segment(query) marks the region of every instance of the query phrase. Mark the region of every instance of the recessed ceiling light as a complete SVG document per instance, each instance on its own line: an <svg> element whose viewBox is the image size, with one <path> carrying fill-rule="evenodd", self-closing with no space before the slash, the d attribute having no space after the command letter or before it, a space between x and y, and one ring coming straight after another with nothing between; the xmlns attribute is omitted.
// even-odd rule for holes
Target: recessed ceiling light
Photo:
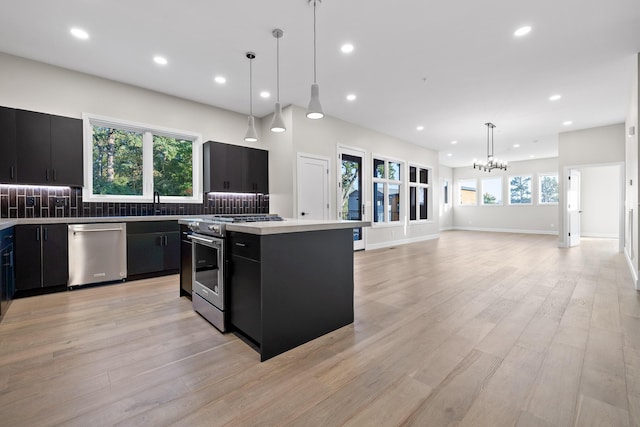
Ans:
<svg viewBox="0 0 640 427"><path fill-rule="evenodd" d="M525 26L518 28L514 33L514 35L517 37L521 37L529 33L532 29L532 27L530 26Z"/></svg>
<svg viewBox="0 0 640 427"><path fill-rule="evenodd" d="M264 98L269 98L271 96L270 92L266 91L262 91L260 94L261 97Z"/></svg>
<svg viewBox="0 0 640 427"><path fill-rule="evenodd" d="M215 82L219 84L223 84L226 83L226 78L222 76L216 76L214 79Z"/></svg>
<svg viewBox="0 0 640 427"><path fill-rule="evenodd" d="M165 57L161 56L154 56L154 59L153 57L154 62L160 65L167 65L168 63L167 59Z"/></svg>
<svg viewBox="0 0 640 427"><path fill-rule="evenodd" d="M514 144L513 147L516 148L520 147L520 144Z"/></svg>
<svg viewBox="0 0 640 427"><path fill-rule="evenodd" d="M84 30L76 27L72 28L71 27L70 33L75 37L81 39L87 39L89 38L89 34Z"/></svg>
<svg viewBox="0 0 640 427"><path fill-rule="evenodd" d="M354 101L356 99L356 95L354 94L348 94L346 97L347 100L350 101Z"/></svg>
<svg viewBox="0 0 640 427"><path fill-rule="evenodd" d="M452 157L454 155L452 153L448 153L447 155L448 157Z"/></svg>
<svg viewBox="0 0 640 427"><path fill-rule="evenodd" d="M531 158L535 158L537 156L533 155L528 156Z"/></svg>
<svg viewBox="0 0 640 427"><path fill-rule="evenodd" d="M564 126L568 126L573 124L573 122L571 121L565 121L562 123Z"/></svg>
<svg viewBox="0 0 640 427"><path fill-rule="evenodd" d="M353 52L354 48L354 47L352 44L348 43L341 46L341 51L344 53L349 53Z"/></svg>
<svg viewBox="0 0 640 427"><path fill-rule="evenodd" d="M550 102L551 101L556 101L562 98L563 97L559 94L555 94L549 97Z"/></svg>
<svg viewBox="0 0 640 427"><path fill-rule="evenodd" d="M454 141L456 140L450 142L452 143L450 144L454 145L458 143L458 141Z"/></svg>
<svg viewBox="0 0 640 427"><path fill-rule="evenodd" d="M424 130L424 126L420 126L422 125L418 126L417 125L416 130L420 131Z"/></svg>

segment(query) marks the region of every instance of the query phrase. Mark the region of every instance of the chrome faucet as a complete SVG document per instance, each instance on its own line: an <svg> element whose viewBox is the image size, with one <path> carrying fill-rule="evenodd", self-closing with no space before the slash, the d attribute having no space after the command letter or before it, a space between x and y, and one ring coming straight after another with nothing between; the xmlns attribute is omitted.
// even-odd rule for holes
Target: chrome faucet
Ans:
<svg viewBox="0 0 640 427"><path fill-rule="evenodd" d="M159 207L160 203L160 195L158 191L154 191L153 196L153 200L152 213L153 215L160 214L161 212Z"/></svg>

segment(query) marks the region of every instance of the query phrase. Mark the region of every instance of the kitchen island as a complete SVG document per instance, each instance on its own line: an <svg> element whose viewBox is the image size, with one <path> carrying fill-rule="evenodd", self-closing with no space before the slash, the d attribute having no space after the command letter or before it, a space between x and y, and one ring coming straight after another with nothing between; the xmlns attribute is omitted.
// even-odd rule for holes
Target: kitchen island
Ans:
<svg viewBox="0 0 640 427"><path fill-rule="evenodd" d="M255 347L263 361L353 322L354 316L353 228L371 226L369 221L322 221L289 219L284 221L241 223L235 223L226 225L228 317L231 328Z"/></svg>

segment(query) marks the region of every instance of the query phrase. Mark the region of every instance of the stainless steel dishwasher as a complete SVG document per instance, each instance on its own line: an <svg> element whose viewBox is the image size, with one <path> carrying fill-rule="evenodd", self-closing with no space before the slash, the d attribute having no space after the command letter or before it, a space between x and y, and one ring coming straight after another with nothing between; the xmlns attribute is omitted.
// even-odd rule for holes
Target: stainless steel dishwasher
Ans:
<svg viewBox="0 0 640 427"><path fill-rule="evenodd" d="M93 223L91 224L68 224L69 272L68 287L104 282L123 280L127 278L126 249L126 223Z"/></svg>

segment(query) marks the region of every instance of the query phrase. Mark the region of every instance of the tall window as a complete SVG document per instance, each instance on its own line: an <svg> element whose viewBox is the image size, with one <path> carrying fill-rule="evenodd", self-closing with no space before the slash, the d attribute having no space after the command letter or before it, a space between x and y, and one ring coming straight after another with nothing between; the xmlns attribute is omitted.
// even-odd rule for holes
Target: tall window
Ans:
<svg viewBox="0 0 640 427"><path fill-rule="evenodd" d="M539 204L557 204L559 201L558 176L557 174L540 174L539 177Z"/></svg>
<svg viewBox="0 0 640 427"><path fill-rule="evenodd" d="M502 177L498 176L499 177L483 178L482 181L482 205L502 205Z"/></svg>
<svg viewBox="0 0 640 427"><path fill-rule="evenodd" d="M201 137L197 134L160 128L85 115L85 186L83 190L83 200L90 201L148 202L152 200L154 191L161 195L163 202L201 202L202 198L200 190L199 177L201 173Z"/></svg>
<svg viewBox="0 0 640 427"><path fill-rule="evenodd" d="M443 190L443 203L446 205L450 204L449 203L449 180L445 179L443 181L442 192Z"/></svg>
<svg viewBox="0 0 640 427"><path fill-rule="evenodd" d="M430 212L431 208L431 170L428 168L410 165L409 168L409 218L411 221L426 220L431 218Z"/></svg>
<svg viewBox="0 0 640 427"><path fill-rule="evenodd" d="M512 205L519 205L532 204L532 175L523 175L521 176L514 176L510 177L509 186L509 203Z"/></svg>
<svg viewBox="0 0 640 427"><path fill-rule="evenodd" d="M374 223L392 223L400 221L401 213L401 190L402 186L401 181L401 162L385 159L373 158L373 181L374 219Z"/></svg>
<svg viewBox="0 0 640 427"><path fill-rule="evenodd" d="M460 180L458 183L459 205L466 206L475 206L477 203L477 183L476 179L467 179L465 180Z"/></svg>

